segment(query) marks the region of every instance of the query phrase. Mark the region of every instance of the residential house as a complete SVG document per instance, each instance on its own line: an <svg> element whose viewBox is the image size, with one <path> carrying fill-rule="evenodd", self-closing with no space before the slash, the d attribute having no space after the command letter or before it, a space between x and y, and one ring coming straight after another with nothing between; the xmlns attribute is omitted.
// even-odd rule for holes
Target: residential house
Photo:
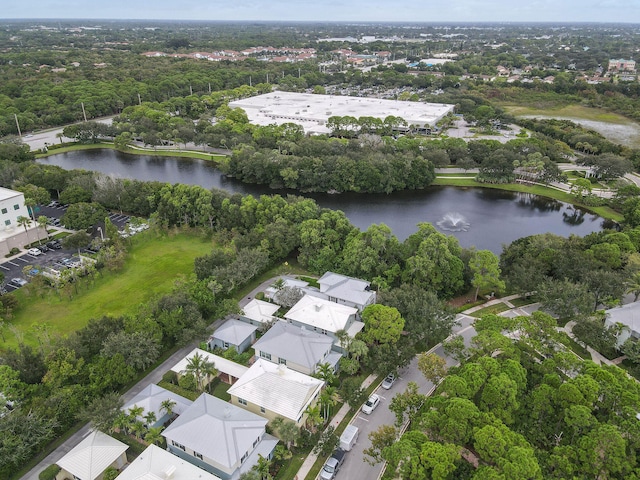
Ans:
<svg viewBox="0 0 640 480"><path fill-rule="evenodd" d="M640 302L634 302L607 310L605 320L604 327L611 327L618 324L621 329L617 338L617 345L620 346L624 344L627 339L631 338L637 341L640 340Z"/></svg>
<svg viewBox="0 0 640 480"><path fill-rule="evenodd" d="M110 467L121 469L127 462L126 455L127 445L95 429L77 445L56 463L62 469L56 476L56 480L64 480L70 478L77 480L101 480L106 469Z"/></svg>
<svg viewBox="0 0 640 480"><path fill-rule="evenodd" d="M155 445L150 445L128 466L123 471L115 480L161 480L165 479L178 480L222 480L217 476L212 474L165 450Z"/></svg>
<svg viewBox="0 0 640 480"><path fill-rule="evenodd" d="M232 384L246 372L249 368L235 362L213 354L204 350L196 348L179 362L172 367L171 370L176 373L179 378L186 371L190 359L197 353L208 361L213 363L218 373L217 377L226 383ZM207 383L211 382L214 378L209 378Z"/></svg>
<svg viewBox="0 0 640 480"><path fill-rule="evenodd" d="M275 313L280 309L279 305L255 299L253 299L242 309L242 313L238 319L247 323L261 327L265 327L277 320Z"/></svg>
<svg viewBox="0 0 640 480"><path fill-rule="evenodd" d="M253 413L207 394L203 394L195 400L187 410L162 433L167 443L167 448L170 452L219 477L223 480L237 480L241 474L250 470L257 462L260 455L270 459L278 440L274 437L266 433L267 420Z"/></svg>
<svg viewBox="0 0 640 480"><path fill-rule="evenodd" d="M280 288L273 287L273 285L265 289L264 293L266 298L274 302L278 303L278 292L283 288L298 288L305 292L310 283L300 280L287 277L280 277L279 280L282 280L282 284Z"/></svg>
<svg viewBox="0 0 640 480"><path fill-rule="evenodd" d="M154 427L161 426L168 422L173 415L181 415L192 403L192 401L154 384L150 384L139 393L130 401L123 406L121 410L128 413L132 408L139 407L143 407L143 413L137 419L141 421L148 427ZM170 401L174 403L171 409L171 416L163 407L163 402ZM152 412L155 416L155 421L149 424L145 416Z"/></svg>
<svg viewBox="0 0 640 480"><path fill-rule="evenodd" d="M320 293L324 294L325 298L332 302L357 308L360 312L367 306L376 302L376 292L371 290L370 283L364 280L346 276L331 272L326 272L318 281L320 288Z"/></svg>
<svg viewBox="0 0 640 480"><path fill-rule="evenodd" d="M320 364L329 363L336 370L337 364L342 355L331 350L334 340L329 336L310 331L305 327L301 327L282 321L277 321L254 345L256 358L261 358L276 364L282 364L298 372L308 375L312 375Z"/></svg>
<svg viewBox="0 0 640 480"><path fill-rule="evenodd" d="M363 329L364 324L356 319L358 311L357 308L343 305L310 295L306 295L301 299L283 316L288 322L299 327L303 326L308 329L315 332L331 336L335 340L337 340L337 332L345 330L350 338L354 338L357 333Z"/></svg>
<svg viewBox="0 0 640 480"><path fill-rule="evenodd" d="M299 426L303 425L306 419L305 409L316 403L324 382L320 380L295 371L282 364L278 365L263 359L259 358L249 369L228 391L231 396L231 403L262 416L270 421L279 416L292 421Z"/></svg>
<svg viewBox="0 0 640 480"><path fill-rule="evenodd" d="M213 333L209 339L208 344L210 349L217 347L225 350L229 348L235 349L238 353L242 353L250 347L255 341L257 327L242 321L234 319L228 320Z"/></svg>

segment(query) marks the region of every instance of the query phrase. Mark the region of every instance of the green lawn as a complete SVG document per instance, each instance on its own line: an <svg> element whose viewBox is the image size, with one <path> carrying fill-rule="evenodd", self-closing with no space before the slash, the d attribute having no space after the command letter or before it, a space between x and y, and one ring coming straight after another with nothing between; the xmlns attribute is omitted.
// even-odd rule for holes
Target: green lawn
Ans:
<svg viewBox="0 0 640 480"><path fill-rule="evenodd" d="M132 245L124 268L117 272L111 273L104 270L97 276L94 284L88 287L80 285L78 294L74 290L72 299L57 294L53 289L49 290L41 297L33 293L29 296L27 288L16 292L20 305L10 322L25 334L25 343L36 345L37 341L30 331L31 325L35 323L45 323L50 326L52 334L64 335L83 327L90 319L106 315L116 316L135 312L141 303L145 302L155 295L170 291L177 277L193 273L193 259L209 252L213 245L210 240L205 240L193 233L159 234L149 231L132 238ZM15 346L17 342L13 333L5 330L6 346Z"/></svg>
<svg viewBox="0 0 640 480"><path fill-rule="evenodd" d="M511 308L504 303L499 303L476 311L470 314L473 318L480 318L485 315L492 314L498 314L506 311Z"/></svg>

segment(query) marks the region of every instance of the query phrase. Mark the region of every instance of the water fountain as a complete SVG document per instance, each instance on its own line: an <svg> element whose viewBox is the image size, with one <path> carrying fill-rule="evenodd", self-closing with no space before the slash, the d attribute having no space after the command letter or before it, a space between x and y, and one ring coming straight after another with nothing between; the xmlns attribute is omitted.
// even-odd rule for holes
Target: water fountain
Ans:
<svg viewBox="0 0 640 480"><path fill-rule="evenodd" d="M442 230L454 232L468 231L470 224L462 214L454 212L445 214L442 219L435 223Z"/></svg>

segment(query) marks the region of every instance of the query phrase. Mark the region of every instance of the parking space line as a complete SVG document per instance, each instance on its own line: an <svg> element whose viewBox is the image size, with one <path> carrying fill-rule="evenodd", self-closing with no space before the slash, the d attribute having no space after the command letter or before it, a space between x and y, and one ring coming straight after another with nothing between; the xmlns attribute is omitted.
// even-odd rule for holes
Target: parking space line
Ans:
<svg viewBox="0 0 640 480"><path fill-rule="evenodd" d="M25 258L19 257L15 259L18 260L25 262L23 263L29 263L28 260L23 259ZM18 266L20 265L15 265ZM34 256L33 258L35 258Z"/></svg>
<svg viewBox="0 0 640 480"><path fill-rule="evenodd" d="M5 265L0 265L0 269L1 268L8 271L9 269L10 271L10 268L3 266Z"/></svg>
<svg viewBox="0 0 640 480"><path fill-rule="evenodd" d="M359 414L357 417L357 418L364 421L369 422L369 420L360 416Z"/></svg>
<svg viewBox="0 0 640 480"><path fill-rule="evenodd" d="M11 265L19 267L19 264L17 264L11 261L6 262L10 264L11 264Z"/></svg>

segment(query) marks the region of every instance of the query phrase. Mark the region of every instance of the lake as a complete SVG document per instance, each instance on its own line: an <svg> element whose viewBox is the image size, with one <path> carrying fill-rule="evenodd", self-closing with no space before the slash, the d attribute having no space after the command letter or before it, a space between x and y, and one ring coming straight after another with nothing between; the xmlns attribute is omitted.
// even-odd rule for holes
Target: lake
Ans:
<svg viewBox="0 0 640 480"><path fill-rule="evenodd" d="M417 230L416 224L429 221L445 233L455 235L463 247L475 247L500 253L503 245L525 236L548 232L563 236L576 235L583 236L603 228L612 228L614 223L565 203L529 194L508 192L493 189L446 187L430 187L424 190L396 192L391 194L304 194L325 207L344 211L353 224L363 230L375 223L385 223L401 241ZM218 188L234 193L258 195L297 193L292 191L275 191L263 186L246 184L225 176L212 164L203 160L126 154L108 149L62 153L38 160L40 163L56 165L66 169L82 169L96 171L122 178L200 185L206 188Z"/></svg>

